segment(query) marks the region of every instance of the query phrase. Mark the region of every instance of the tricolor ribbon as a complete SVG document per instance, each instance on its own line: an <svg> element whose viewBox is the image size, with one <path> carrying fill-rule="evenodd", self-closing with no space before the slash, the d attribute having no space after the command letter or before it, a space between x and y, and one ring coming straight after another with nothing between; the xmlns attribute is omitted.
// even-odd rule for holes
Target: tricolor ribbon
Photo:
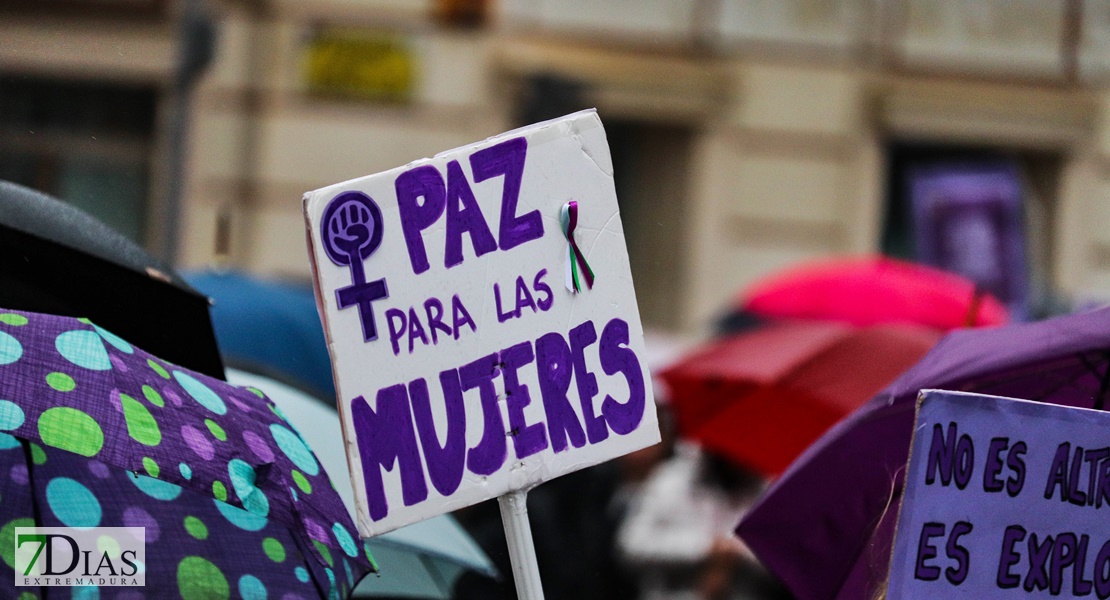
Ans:
<svg viewBox="0 0 1110 600"><path fill-rule="evenodd" d="M594 278L594 274L587 262L583 253L577 244L574 235L578 222L578 203L572 200L566 203L561 209L561 222L563 231L568 243L568 258L566 262L565 277L565 283L568 290L573 293L580 293L582 289L580 276L584 276L587 287L592 289Z"/></svg>

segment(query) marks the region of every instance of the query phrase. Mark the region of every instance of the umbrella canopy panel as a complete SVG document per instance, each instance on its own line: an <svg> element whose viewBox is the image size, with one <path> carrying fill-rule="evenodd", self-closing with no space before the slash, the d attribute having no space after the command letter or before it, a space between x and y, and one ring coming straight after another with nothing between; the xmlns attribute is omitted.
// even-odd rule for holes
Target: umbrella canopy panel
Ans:
<svg viewBox="0 0 1110 600"><path fill-rule="evenodd" d="M197 600L210 598L261 597L268 591L300 593L302 598L325 597L332 588L336 594L352 589L366 569L329 551L323 565L317 557L317 550L283 524L186 488L57 449L19 440L0 433L0 466L5 472L0 488L4 503L0 541L8 544L0 571L2 596L13 599L34 588L14 587L13 559L10 553L15 527L144 527L146 551L144 594L148 597L178 597Z"/></svg>
<svg viewBox="0 0 1110 600"><path fill-rule="evenodd" d="M451 598L455 583L467 569L497 578L497 572L490 560L474 540L451 515L444 514L365 540L381 570L379 574L364 579L354 592L355 597L421 598L446 600ZM342 430L336 410L299 390L266 377L229 368L229 381L237 385L261 389L282 411L292 424L301 426L304 437L323 466L334 475L332 482L354 519L352 482L347 474L347 462L344 439L335 433Z"/></svg>

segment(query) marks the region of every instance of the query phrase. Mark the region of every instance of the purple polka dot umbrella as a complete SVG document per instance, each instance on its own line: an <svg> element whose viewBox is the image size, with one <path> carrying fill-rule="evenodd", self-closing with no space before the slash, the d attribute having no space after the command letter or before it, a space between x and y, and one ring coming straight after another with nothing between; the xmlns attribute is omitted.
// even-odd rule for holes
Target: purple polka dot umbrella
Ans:
<svg viewBox="0 0 1110 600"><path fill-rule="evenodd" d="M145 588L82 588L72 598L181 598L185 599L270 598L282 600L346 597L361 577L376 569L331 481L298 433L259 390L236 387L163 361L86 320L32 313L0 310L0 598L71 597L66 589L14 586L14 539L16 527L144 527L146 539Z"/></svg>

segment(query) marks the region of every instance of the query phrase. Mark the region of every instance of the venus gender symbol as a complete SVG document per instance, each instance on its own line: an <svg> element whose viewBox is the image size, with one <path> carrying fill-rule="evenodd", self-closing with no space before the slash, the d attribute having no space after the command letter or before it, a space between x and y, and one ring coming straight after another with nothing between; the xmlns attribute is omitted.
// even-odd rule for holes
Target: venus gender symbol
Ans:
<svg viewBox="0 0 1110 600"><path fill-rule="evenodd" d="M321 223L323 245L328 256L334 264L350 267L352 285L337 290L336 295L339 308L357 307L363 331L364 342L372 341L378 338L372 306L372 302L389 296L385 278L366 282L363 262L381 245L383 230L382 212L368 195L355 191L346 191L332 199L325 211Z"/></svg>

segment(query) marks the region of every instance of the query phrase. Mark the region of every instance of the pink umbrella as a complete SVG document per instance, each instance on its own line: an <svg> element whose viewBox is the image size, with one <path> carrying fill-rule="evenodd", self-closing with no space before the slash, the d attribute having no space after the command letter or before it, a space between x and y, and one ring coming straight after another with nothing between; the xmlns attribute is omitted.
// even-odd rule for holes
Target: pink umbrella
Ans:
<svg viewBox="0 0 1110 600"><path fill-rule="evenodd" d="M843 321L862 326L884 323L914 323L948 331L961 327L999 325L1008 321L1008 313L1003 304L990 294L978 290L973 282L958 275L930 267L880 256L864 256L811 262L774 274L751 285L740 294L736 303L739 309L766 317L820 319Z"/></svg>

